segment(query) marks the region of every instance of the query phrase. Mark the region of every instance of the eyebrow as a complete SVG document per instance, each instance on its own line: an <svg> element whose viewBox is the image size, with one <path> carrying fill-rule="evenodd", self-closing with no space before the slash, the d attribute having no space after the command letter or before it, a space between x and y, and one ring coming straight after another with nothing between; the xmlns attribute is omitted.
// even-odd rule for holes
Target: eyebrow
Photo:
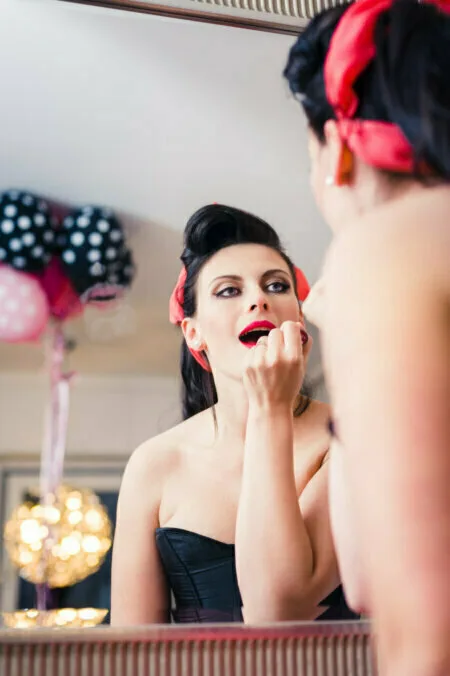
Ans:
<svg viewBox="0 0 450 676"><path fill-rule="evenodd" d="M225 280L242 281L242 277L238 275L229 274L227 275L222 275L215 278L211 282L209 286L211 286L221 280ZM290 278L290 274L288 271L281 269L270 269L265 272L261 275L261 279L266 278L274 274L282 274Z"/></svg>
<svg viewBox="0 0 450 676"><path fill-rule="evenodd" d="M263 278L270 276L274 274L280 274L280 273L289 277L291 276L289 271L288 271L281 269L272 269L267 271L262 275L262 279Z"/></svg>

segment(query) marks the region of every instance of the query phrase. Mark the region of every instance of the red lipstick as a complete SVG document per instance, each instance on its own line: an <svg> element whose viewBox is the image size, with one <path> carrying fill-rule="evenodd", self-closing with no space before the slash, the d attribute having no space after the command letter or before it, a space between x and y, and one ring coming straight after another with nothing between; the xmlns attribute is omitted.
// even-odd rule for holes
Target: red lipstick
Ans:
<svg viewBox="0 0 450 676"><path fill-rule="evenodd" d="M260 338L268 335L270 331L276 328L274 324L268 321L265 320L261 321L257 321L253 322L246 327L239 335L239 339L245 346L250 348L255 346L259 339Z"/></svg>

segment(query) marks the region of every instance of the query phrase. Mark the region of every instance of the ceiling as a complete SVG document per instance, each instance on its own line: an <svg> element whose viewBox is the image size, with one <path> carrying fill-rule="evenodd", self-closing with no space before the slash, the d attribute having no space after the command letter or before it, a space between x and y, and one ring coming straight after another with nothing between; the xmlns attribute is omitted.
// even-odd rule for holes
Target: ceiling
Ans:
<svg viewBox="0 0 450 676"><path fill-rule="evenodd" d="M289 96L281 74L292 37L45 0L3 0L0 30L0 73L2 104L0 108L0 189L23 188L68 204L96 204L114 207L127 229L139 272L133 289L119 308L109 311L89 310L82 319L67 324L67 334L76 338L77 348L71 358L74 368L87 373L176 375L180 334L168 323L167 302L179 270L183 226L193 210L214 200L247 209L270 221L278 230L296 263L302 267L312 282L317 278L329 235L314 206L309 189L305 130L300 108ZM35 370L42 367L42 346L0 345L0 370Z"/></svg>

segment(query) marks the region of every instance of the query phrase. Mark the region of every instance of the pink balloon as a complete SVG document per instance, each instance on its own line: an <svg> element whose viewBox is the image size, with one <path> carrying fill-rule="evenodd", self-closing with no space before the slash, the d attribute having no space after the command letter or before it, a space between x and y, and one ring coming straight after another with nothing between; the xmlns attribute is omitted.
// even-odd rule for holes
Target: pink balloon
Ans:
<svg viewBox="0 0 450 676"><path fill-rule="evenodd" d="M37 340L45 330L49 316L48 303L45 294L37 280L32 276L5 265L0 265L0 341L11 343L27 342Z"/></svg>

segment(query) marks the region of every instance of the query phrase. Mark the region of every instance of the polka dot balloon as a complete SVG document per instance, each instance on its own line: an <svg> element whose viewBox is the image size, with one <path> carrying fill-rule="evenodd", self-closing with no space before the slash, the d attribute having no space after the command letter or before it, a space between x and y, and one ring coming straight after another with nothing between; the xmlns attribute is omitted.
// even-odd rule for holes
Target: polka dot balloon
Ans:
<svg viewBox="0 0 450 676"><path fill-rule="evenodd" d="M85 206L70 213L63 221L63 226L58 238L61 259L64 271L76 291L84 302L112 300L120 296L124 289L131 285L134 275L134 267L131 253L126 245L123 229L119 221L110 210L91 206Z"/></svg>
<svg viewBox="0 0 450 676"><path fill-rule="evenodd" d="M53 229L48 205L46 201L28 192L13 190L9 190L0 194L0 262L9 265L18 270L33 273L37 273L43 270L50 260L52 254L55 234Z"/></svg>
<svg viewBox="0 0 450 676"><path fill-rule="evenodd" d="M39 339L46 327L49 315L47 299L45 294L36 278L26 273L20 272L6 265L0 265L0 341L15 343L33 341Z"/></svg>

